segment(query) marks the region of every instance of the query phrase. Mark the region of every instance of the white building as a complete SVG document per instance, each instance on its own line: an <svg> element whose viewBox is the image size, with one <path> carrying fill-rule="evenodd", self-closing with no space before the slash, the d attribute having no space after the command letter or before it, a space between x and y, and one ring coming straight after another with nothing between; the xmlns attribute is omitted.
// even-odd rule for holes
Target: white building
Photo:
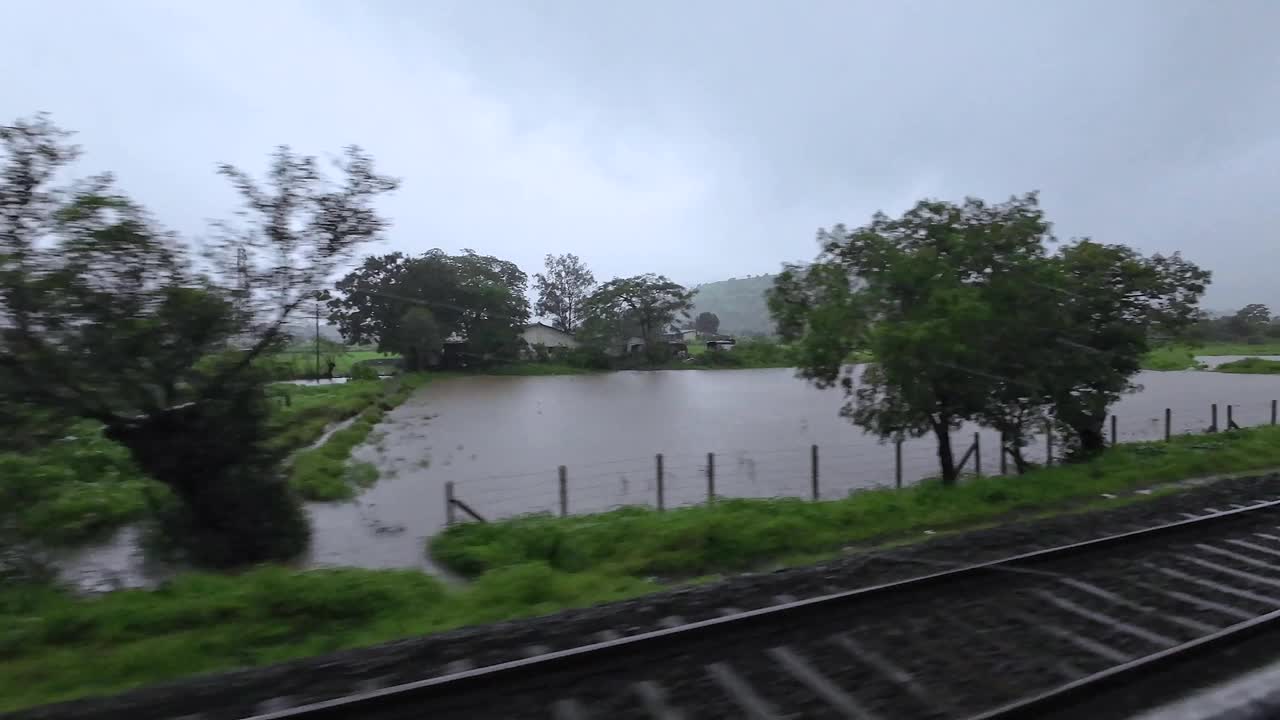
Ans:
<svg viewBox="0 0 1280 720"><path fill-rule="evenodd" d="M577 342L573 335L546 324L540 322L525 325L521 333L522 339L531 347L540 344L549 349L554 348L572 348L577 347Z"/></svg>

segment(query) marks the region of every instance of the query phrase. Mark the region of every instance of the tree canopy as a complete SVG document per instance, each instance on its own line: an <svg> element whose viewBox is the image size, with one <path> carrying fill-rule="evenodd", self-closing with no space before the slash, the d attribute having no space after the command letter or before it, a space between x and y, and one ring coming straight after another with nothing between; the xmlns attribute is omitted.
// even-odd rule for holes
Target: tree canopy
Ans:
<svg viewBox="0 0 1280 720"><path fill-rule="evenodd" d="M275 471L277 460L263 445L264 399L252 359L280 344L291 312L314 296L333 269L363 243L376 238L387 225L371 206L375 197L396 187L396 181L375 173L371 159L353 146L336 163L339 180L331 183L316 161L280 146L272 157L265 183L230 165L220 167L245 202L238 223L222 223L198 261L185 243L162 228L105 173L55 188L54 178L81 155L66 133L42 115L0 127L0 375L13 402L46 414L98 420L109 436L126 446L140 467L172 490L193 558L215 563L250 561L296 552L306 539L305 518ZM215 363L199 362L231 346L241 349Z"/></svg>
<svg viewBox="0 0 1280 720"><path fill-rule="evenodd" d="M979 421L1002 431L1020 468L1025 467L1019 452L1032 425L1051 418L1069 433L1071 451L1087 455L1100 449L1106 408L1128 389L1154 334L1175 331L1190 322L1209 275L1177 255L1144 257L1124 246L1081 241L1051 252L1054 240L1035 193L993 205L971 197L960 204L926 200L894 219L877 213L868 225L851 230L842 225L818 232L821 254L809 267L788 266L777 278L768 302L781 333L797 343L801 375L826 388L839 382L848 397L843 413L858 425L885 438L934 434L944 483L954 483L958 473L949 435L965 421ZM875 359L858 377L847 361L854 350L869 351Z"/></svg>
<svg viewBox="0 0 1280 720"><path fill-rule="evenodd" d="M584 303L585 314L607 334L615 338L624 337L630 325L641 338L652 340L678 318L686 318L694 292L662 276L650 273L624 278L616 278L600 286Z"/></svg>
<svg viewBox="0 0 1280 720"><path fill-rule="evenodd" d="M720 325L720 318L714 313L704 311L698 314L694 322L694 329L699 333L713 335L718 332Z"/></svg>
<svg viewBox="0 0 1280 720"><path fill-rule="evenodd" d="M572 254L553 255L549 254L545 257L545 273L535 273L535 288L539 295L534 309L537 314L551 316L555 327L566 332L575 332L583 319L583 305L596 284L593 274L577 256Z"/></svg>
<svg viewBox="0 0 1280 720"><path fill-rule="evenodd" d="M519 350L520 334L530 314L526 297L527 277L514 263L468 250L457 256L436 249L414 257L398 252L367 258L360 267L336 282L336 292L329 296L330 320L336 324L346 340L357 344L374 341L381 351L409 354L411 333L402 332L402 323L411 309L418 307L428 310L442 340L454 336L466 340L468 351L478 362L486 357L513 358Z"/></svg>

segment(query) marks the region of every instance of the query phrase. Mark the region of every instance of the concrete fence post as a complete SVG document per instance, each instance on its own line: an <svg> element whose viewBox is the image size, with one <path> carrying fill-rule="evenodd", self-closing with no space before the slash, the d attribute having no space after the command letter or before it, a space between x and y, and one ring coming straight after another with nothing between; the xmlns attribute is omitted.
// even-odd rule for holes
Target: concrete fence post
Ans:
<svg viewBox="0 0 1280 720"><path fill-rule="evenodd" d="M1213 433L1218 432L1218 406L1216 402L1211 405L1211 423L1208 432Z"/></svg>
<svg viewBox="0 0 1280 720"><path fill-rule="evenodd" d="M1110 419L1110 424L1111 446L1115 447L1117 443L1117 416L1113 414Z"/></svg>
<svg viewBox="0 0 1280 720"><path fill-rule="evenodd" d="M707 500L709 504L714 502L715 498L715 458L714 453L708 452L707 457L706 473L707 481Z"/></svg>
<svg viewBox="0 0 1280 720"><path fill-rule="evenodd" d="M1046 466L1051 466L1053 463L1053 428L1052 423L1046 423Z"/></svg>
<svg viewBox="0 0 1280 720"><path fill-rule="evenodd" d="M1166 442L1171 441L1171 408L1166 408L1164 415L1164 438Z"/></svg>
<svg viewBox="0 0 1280 720"><path fill-rule="evenodd" d="M1270 425L1277 425L1277 400L1273 399L1271 402Z"/></svg>
<svg viewBox="0 0 1280 720"><path fill-rule="evenodd" d="M980 441L980 436L979 432L975 432L973 436L974 470L974 474L977 479L982 477Z"/></svg>
<svg viewBox="0 0 1280 720"><path fill-rule="evenodd" d="M664 488L664 461L662 452L656 455L656 479L657 507L658 511L664 511L665 507Z"/></svg>
<svg viewBox="0 0 1280 720"><path fill-rule="evenodd" d="M560 517L566 517L568 513L567 467L561 464L558 469L560 512Z"/></svg>
<svg viewBox="0 0 1280 720"><path fill-rule="evenodd" d="M1001 476L1007 475L1007 450L1006 452L1007 440L1006 433L1001 430L999 441L999 471Z"/></svg>
<svg viewBox="0 0 1280 720"><path fill-rule="evenodd" d="M902 489L903 472L902 463L902 439L895 440L895 488Z"/></svg>
<svg viewBox="0 0 1280 720"><path fill-rule="evenodd" d="M1226 429L1228 430L1235 429L1235 425L1233 415L1233 405L1229 403L1226 407Z"/></svg>
<svg viewBox="0 0 1280 720"><path fill-rule="evenodd" d="M445 481L446 526L452 526L456 521L456 517L454 499L454 481Z"/></svg>
<svg viewBox="0 0 1280 720"><path fill-rule="evenodd" d="M819 476L819 452L817 444L812 444L811 449L811 493L813 501L818 501L820 497Z"/></svg>

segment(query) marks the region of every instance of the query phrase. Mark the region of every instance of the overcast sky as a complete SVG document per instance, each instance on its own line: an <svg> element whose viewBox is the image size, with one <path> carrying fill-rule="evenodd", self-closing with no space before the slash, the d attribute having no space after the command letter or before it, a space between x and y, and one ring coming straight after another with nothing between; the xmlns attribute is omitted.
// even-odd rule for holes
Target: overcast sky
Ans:
<svg viewBox="0 0 1280 720"><path fill-rule="evenodd" d="M363 145L404 185L383 207L395 224L381 250L474 249L513 260L532 275L546 253L576 252L601 278L656 271L688 284L775 271L782 261L811 259L818 226L863 223L877 208L896 213L923 196L957 200L968 194L995 200L1037 188L1061 238L1084 235L1153 252L1180 251L1216 274L1205 306L1223 310L1252 301L1280 305L1280 1L1252 0L854 2L458 0L331 2L323 0L10 2L0 12L0 119L49 110L86 148L82 171L114 170L125 188L172 228L197 235L208 218L227 217L235 199L213 169L222 160L260 171L272 146L285 142L308 154L331 154L350 142Z"/></svg>

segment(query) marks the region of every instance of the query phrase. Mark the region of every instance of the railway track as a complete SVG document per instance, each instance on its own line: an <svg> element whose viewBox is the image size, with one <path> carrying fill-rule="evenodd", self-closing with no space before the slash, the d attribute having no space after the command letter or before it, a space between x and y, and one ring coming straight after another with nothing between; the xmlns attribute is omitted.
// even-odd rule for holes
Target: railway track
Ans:
<svg viewBox="0 0 1280 720"><path fill-rule="evenodd" d="M490 663L458 659L434 677L275 712L261 705L255 720L351 718L551 718L555 720L638 718L951 718L1002 720L1048 716L1098 688L1110 687L1193 655L1199 656L1280 625L1280 500L1229 509L1207 508L1205 514L1131 532L962 567L950 567L907 580L801 600L782 597L780 604L755 610L719 609L717 617L690 622L680 617L663 617L658 628L626 636L602 627L594 643L560 650L535 645L522 647L526 657Z"/></svg>

